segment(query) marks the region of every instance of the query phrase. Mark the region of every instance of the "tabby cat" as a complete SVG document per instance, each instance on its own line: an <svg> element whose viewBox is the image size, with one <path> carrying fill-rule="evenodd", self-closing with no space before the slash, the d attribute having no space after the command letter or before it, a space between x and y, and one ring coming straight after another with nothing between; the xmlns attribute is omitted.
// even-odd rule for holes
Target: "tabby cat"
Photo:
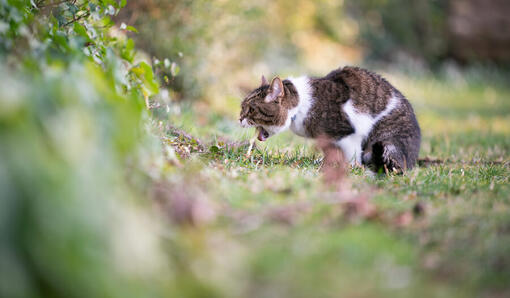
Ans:
<svg viewBox="0 0 510 298"><path fill-rule="evenodd" d="M401 93L382 77L370 71L356 67L344 67L335 70L323 77L317 78L307 77L289 78L285 80L275 77L269 84L263 76L261 85L250 93L242 102L239 122L244 127L256 127L258 131L258 139L262 141L289 128L297 135L309 138L326 137L334 141L342 150L346 159L353 165L366 165L377 171L381 169L399 171L412 168L417 162L421 139L420 129L411 105Z"/></svg>

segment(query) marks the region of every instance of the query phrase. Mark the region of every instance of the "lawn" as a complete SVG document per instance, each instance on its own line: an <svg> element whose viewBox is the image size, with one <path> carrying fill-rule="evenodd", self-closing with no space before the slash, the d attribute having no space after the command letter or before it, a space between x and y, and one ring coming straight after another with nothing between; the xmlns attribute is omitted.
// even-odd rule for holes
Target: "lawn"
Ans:
<svg viewBox="0 0 510 298"><path fill-rule="evenodd" d="M410 100L416 111L423 135L419 166L401 175L371 175L362 168L349 168L346 176L326 184L322 164L323 155L315 143L286 132L263 143L257 142L252 155L247 157L248 142L255 131L240 128L235 120L240 99L233 96L225 99L225 105L231 107L231 113L219 114L202 105L174 105L168 115L162 112L159 133L166 144L169 166L160 174L162 183L156 187L154 196L170 223L166 227L173 231L167 240L178 255L179 273L177 292L193 295L244 297L502 297L510 295L510 92L503 77L493 72L471 72L413 76L398 72L385 74ZM182 228L175 229L176 221Z"/></svg>

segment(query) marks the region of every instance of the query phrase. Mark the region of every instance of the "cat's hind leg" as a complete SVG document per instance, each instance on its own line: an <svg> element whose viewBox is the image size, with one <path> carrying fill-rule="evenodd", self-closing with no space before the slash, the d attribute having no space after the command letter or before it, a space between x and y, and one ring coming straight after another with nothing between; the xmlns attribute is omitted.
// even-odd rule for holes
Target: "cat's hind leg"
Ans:
<svg viewBox="0 0 510 298"><path fill-rule="evenodd" d="M401 146L398 142L394 142L390 140L386 140L380 141L374 143L366 149L363 155L363 163L368 165L373 168L376 172L380 171L389 172L395 172L400 173L404 171L407 167L406 158Z"/></svg>
<svg viewBox="0 0 510 298"><path fill-rule="evenodd" d="M391 171L400 173L404 171L407 167L405 155L403 153L400 148L393 144L389 143L390 144L384 144L383 147L382 158L384 163L384 167L385 171Z"/></svg>

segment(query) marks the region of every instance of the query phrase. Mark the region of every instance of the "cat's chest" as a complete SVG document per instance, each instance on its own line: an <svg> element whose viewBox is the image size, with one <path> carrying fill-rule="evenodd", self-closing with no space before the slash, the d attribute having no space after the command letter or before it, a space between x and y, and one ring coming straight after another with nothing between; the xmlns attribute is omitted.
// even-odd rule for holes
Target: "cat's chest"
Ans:
<svg viewBox="0 0 510 298"><path fill-rule="evenodd" d="M302 137L309 137L304 122L307 116L307 114L302 111L298 111L296 114L291 117L291 123L290 128L292 132Z"/></svg>

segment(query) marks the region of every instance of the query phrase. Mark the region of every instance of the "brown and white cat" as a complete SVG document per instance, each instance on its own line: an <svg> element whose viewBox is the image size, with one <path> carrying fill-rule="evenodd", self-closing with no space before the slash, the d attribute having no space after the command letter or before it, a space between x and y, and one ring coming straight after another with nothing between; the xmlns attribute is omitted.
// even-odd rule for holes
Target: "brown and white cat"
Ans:
<svg viewBox="0 0 510 298"><path fill-rule="evenodd" d="M382 77L370 71L355 67L344 67L333 71L324 77L318 78L307 77L289 78L285 80L275 77L270 84L262 76L262 84L244 99L241 106L240 123L243 127L256 127L258 131L258 139L262 141L289 128L297 135L309 138L326 137L333 140L343 151L346 159L353 165L364 164L376 170L386 167L389 170L401 171L415 166L418 156L421 139L420 129L411 105L401 93Z"/></svg>

